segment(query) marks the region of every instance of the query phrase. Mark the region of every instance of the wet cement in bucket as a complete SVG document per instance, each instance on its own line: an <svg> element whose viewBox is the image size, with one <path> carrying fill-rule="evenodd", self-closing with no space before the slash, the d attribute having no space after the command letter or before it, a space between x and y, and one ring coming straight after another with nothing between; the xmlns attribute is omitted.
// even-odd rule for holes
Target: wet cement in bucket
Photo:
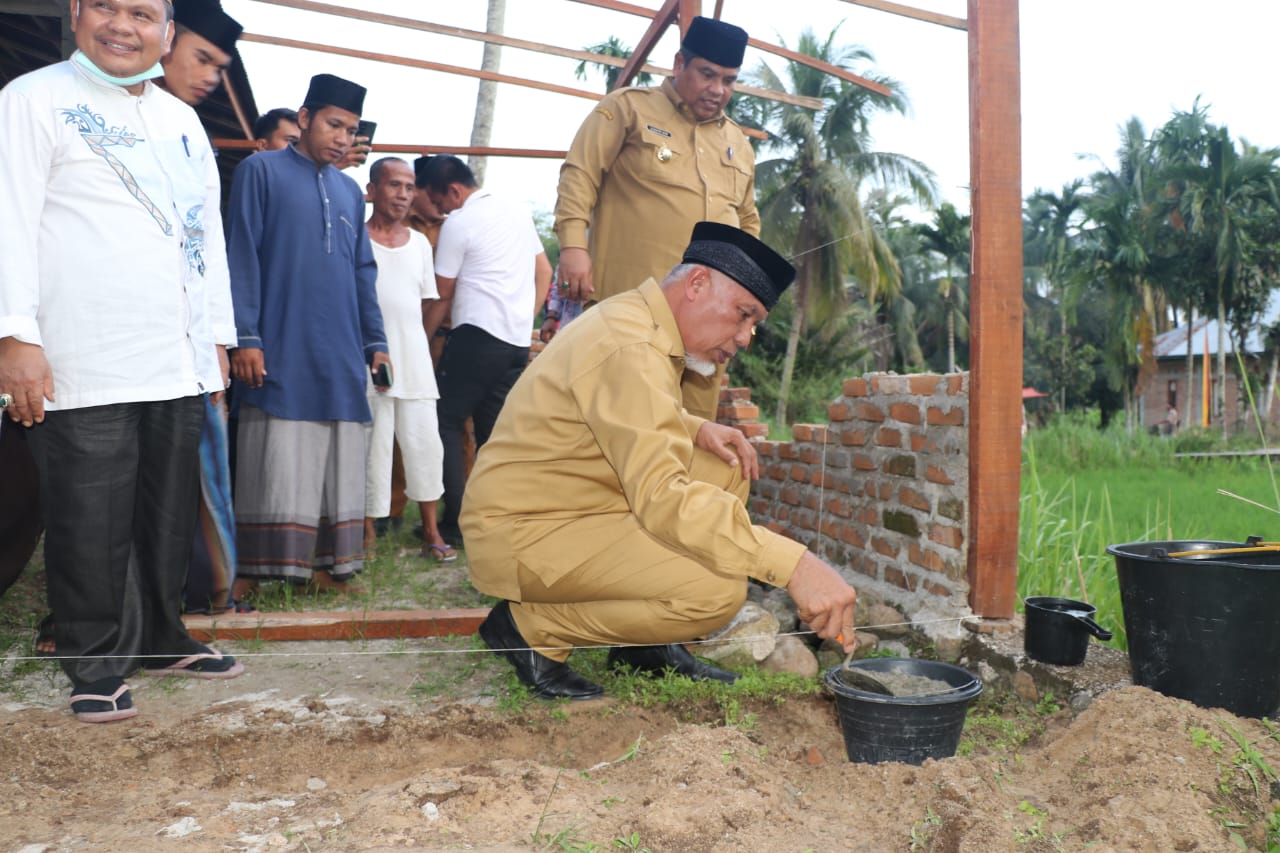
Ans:
<svg viewBox="0 0 1280 853"><path fill-rule="evenodd" d="M915 697L935 695L949 692L957 688L946 681L912 673L888 671L874 673L874 679L888 691L889 695L897 697ZM844 685L853 689L868 690L870 686L865 682L861 670L843 667L837 671L837 678Z"/></svg>

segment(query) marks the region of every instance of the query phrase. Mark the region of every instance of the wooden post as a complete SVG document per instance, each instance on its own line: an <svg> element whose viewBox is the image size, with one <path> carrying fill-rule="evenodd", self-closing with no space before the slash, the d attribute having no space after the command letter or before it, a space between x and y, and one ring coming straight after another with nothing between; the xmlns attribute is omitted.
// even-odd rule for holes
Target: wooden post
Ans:
<svg viewBox="0 0 1280 853"><path fill-rule="evenodd" d="M971 300L970 449L969 553L970 606L977 615L994 618L1012 617L1016 599L1021 442L1022 341L1023 337L1019 40L1017 0L968 0L972 238Z"/></svg>

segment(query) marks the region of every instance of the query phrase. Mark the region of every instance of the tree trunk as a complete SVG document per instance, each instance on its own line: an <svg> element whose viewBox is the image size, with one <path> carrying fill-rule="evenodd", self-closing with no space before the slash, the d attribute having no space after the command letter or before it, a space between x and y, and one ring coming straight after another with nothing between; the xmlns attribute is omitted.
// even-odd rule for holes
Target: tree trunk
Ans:
<svg viewBox="0 0 1280 853"><path fill-rule="evenodd" d="M1182 424L1176 425L1173 430L1177 431L1183 423L1189 427L1192 423L1195 409L1194 402L1194 326L1195 312L1194 307L1189 305L1187 312L1187 339L1188 351L1186 357L1186 381L1184 398L1179 408L1182 413L1180 420Z"/></svg>
<svg viewBox="0 0 1280 853"><path fill-rule="evenodd" d="M491 141L496 105L497 82L481 79L479 85L470 144L474 147L487 147ZM506 0L488 0L486 31L493 34L503 34ZM501 45L486 42L483 49L482 70L497 73L500 69ZM479 185L483 186L487 164L487 156L469 155L468 162Z"/></svg>
<svg viewBox="0 0 1280 853"><path fill-rule="evenodd" d="M1215 414L1220 420L1224 437L1229 433L1225 415L1226 359L1225 349L1226 333L1225 300L1219 295L1218 304L1218 310L1217 371L1216 369L1218 383L1214 393L1214 402Z"/></svg>
<svg viewBox="0 0 1280 853"><path fill-rule="evenodd" d="M788 425L787 414L787 409L797 354L799 337L800 337L803 323L803 308L801 300L797 298L790 326L780 381L775 419L780 428L784 428ZM799 297L801 293L797 292L794 296Z"/></svg>

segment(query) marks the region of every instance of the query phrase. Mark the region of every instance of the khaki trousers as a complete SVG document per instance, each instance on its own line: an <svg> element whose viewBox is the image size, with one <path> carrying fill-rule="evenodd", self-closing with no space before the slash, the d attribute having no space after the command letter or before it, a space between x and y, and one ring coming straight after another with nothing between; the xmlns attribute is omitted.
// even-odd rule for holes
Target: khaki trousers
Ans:
<svg viewBox="0 0 1280 853"><path fill-rule="evenodd" d="M549 587L524 566L517 563L521 600L510 604L512 617L525 640L543 655L563 663L575 646L656 645L690 641L725 626L741 608L747 593L747 579L744 575L724 573L700 563L630 524L615 542ZM738 467L696 448L691 472L692 478L721 487L745 501L750 487ZM576 536L573 524L555 534L571 549Z"/></svg>

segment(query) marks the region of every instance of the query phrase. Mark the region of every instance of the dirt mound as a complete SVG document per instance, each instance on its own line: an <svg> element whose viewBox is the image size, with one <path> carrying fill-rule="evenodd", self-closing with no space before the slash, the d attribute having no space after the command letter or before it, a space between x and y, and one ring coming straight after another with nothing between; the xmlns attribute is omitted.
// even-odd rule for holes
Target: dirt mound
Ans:
<svg viewBox="0 0 1280 853"><path fill-rule="evenodd" d="M1250 849L1265 849L1265 815L1278 808L1258 763L1241 749L1241 741L1270 767L1280 767L1280 742L1272 725L1203 709L1134 686L1102 696L1076 718L1062 711L1035 742L914 766L847 763L832 701L820 696L772 704L744 701L728 725L716 708L640 708L611 701L502 710L487 687L454 704L417 704L405 699L403 671L361 663L364 678L334 690L316 682L325 665L318 662L255 665L241 682L144 686L137 719L109 726L80 725L53 699L0 715L0 825L7 826L1 850L171 850L177 838L185 850L569 850L648 849L652 851L919 850L955 851L1028 850L1154 851L1231 849L1233 830Z"/></svg>

